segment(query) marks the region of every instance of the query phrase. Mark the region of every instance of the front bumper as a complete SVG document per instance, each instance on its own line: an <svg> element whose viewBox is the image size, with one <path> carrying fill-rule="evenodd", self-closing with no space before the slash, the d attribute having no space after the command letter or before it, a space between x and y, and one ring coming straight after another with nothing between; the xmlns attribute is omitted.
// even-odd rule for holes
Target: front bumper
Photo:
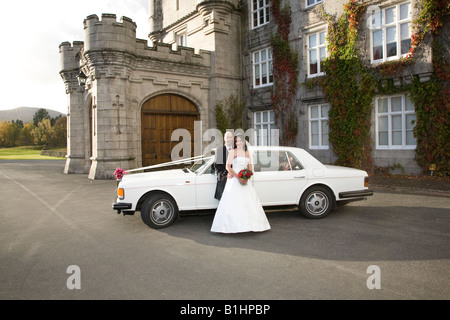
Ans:
<svg viewBox="0 0 450 320"><path fill-rule="evenodd" d="M363 190L353 191L344 192L340 192L339 194L339 198L342 199L358 198L362 198L373 195L373 190L367 189Z"/></svg>
<svg viewBox="0 0 450 320"><path fill-rule="evenodd" d="M114 203L112 206L113 209L117 211L118 215L119 214L123 212L124 216L126 214L134 214L134 211L131 211L132 205L131 203L127 203L117 202L119 203Z"/></svg>

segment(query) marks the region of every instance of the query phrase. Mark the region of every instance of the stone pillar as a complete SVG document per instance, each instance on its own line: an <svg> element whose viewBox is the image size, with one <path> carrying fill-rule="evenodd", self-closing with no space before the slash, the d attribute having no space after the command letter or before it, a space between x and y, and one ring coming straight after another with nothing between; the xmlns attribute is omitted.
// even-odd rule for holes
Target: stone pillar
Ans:
<svg viewBox="0 0 450 320"><path fill-rule="evenodd" d="M68 42L64 42L59 46L60 58L60 63L61 69L60 74L64 82L66 90L68 107L67 122L67 147L66 164L64 170L64 174L81 173L87 173L89 166L88 155L86 155L85 140L85 116L84 97L85 93L83 88L79 86L77 76L80 72L79 63L79 57L83 46L83 42L74 42L73 46Z"/></svg>

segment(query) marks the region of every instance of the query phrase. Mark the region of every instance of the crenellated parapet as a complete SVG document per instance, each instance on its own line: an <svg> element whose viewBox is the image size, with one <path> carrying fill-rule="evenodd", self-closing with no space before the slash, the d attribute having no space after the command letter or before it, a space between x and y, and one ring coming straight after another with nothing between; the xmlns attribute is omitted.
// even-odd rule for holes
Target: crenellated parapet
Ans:
<svg viewBox="0 0 450 320"><path fill-rule="evenodd" d="M88 52L92 50L107 49L126 51L133 53L135 53L136 47L136 31L137 25L130 19L126 17L122 17L120 22L116 22L116 14L102 14L102 20L99 20L98 15L89 15L84 21L85 45L85 52Z"/></svg>
<svg viewBox="0 0 450 320"><path fill-rule="evenodd" d="M82 55L80 65L84 66L88 71L87 76L93 79L98 79L104 76L111 77L129 78L137 66L145 66L145 68L166 70L171 68L180 69L180 65L188 69L191 68L193 72L205 69L204 73L210 72L207 70L211 65L211 54L207 51L202 51L195 53L193 48L179 47L175 52L170 45L156 42L154 46L149 47L147 41L136 38L136 24L130 19L126 17L122 17L120 22L116 22L116 14L103 14L101 21L96 14L88 16L84 21L85 38L84 45L81 50Z"/></svg>
<svg viewBox="0 0 450 320"><path fill-rule="evenodd" d="M82 54L84 42L80 41L74 41L72 45L70 42L65 42L61 43L59 47L60 61L60 65L61 69L60 74L64 82L67 94L73 90L73 89L77 89L78 83L77 76L80 70L80 58Z"/></svg>

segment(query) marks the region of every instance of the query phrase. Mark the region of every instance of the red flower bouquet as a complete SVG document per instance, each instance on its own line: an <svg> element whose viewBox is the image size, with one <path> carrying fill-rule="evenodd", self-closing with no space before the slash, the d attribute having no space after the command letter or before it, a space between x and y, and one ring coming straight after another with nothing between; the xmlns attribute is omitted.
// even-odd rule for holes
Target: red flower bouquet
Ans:
<svg viewBox="0 0 450 320"><path fill-rule="evenodd" d="M123 175L128 172L126 172L122 169L121 168L117 168L115 172L114 173L114 174L116 178L117 186L118 186L120 181L122 180L123 176Z"/></svg>
<svg viewBox="0 0 450 320"><path fill-rule="evenodd" d="M118 167L114 173L115 176L117 180L121 180L125 172L123 169L119 168Z"/></svg>
<svg viewBox="0 0 450 320"><path fill-rule="evenodd" d="M239 181L242 185L246 185L248 182L248 181L253 174L253 172L251 170L247 169L243 169L238 173L238 177Z"/></svg>

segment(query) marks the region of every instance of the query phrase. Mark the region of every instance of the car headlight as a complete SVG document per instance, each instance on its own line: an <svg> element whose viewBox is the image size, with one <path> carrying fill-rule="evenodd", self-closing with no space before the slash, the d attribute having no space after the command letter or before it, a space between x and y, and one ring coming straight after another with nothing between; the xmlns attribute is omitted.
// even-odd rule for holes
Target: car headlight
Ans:
<svg viewBox="0 0 450 320"><path fill-rule="evenodd" d="M125 192L124 188L118 188L117 191L117 195L119 200L123 200L125 197Z"/></svg>

